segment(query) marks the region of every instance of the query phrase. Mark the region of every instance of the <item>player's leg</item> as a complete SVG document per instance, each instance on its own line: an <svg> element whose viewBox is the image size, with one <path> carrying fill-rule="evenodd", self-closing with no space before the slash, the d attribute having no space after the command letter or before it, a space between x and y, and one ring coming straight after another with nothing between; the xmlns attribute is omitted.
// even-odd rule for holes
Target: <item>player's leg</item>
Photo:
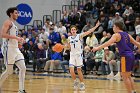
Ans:
<svg viewBox="0 0 140 93"><path fill-rule="evenodd" d="M80 82L79 88L81 89L79 90L85 90L85 85L83 81L83 75L81 67L78 67L77 70Z"/></svg>
<svg viewBox="0 0 140 93"><path fill-rule="evenodd" d="M7 77L13 73L13 65L8 65L7 64L6 69L2 74L0 78L0 87L1 89L2 85L7 78Z"/></svg>
<svg viewBox="0 0 140 93"><path fill-rule="evenodd" d="M76 75L74 71L74 66L76 66L75 60L75 56L70 56L69 64L69 68L71 76L73 80L76 80Z"/></svg>
<svg viewBox="0 0 140 93"><path fill-rule="evenodd" d="M11 55L11 48L8 49L6 46L2 51L4 56L4 62L6 66L6 69L2 74L0 78L0 89L2 85L9 75L13 74L13 66L15 62L15 55L13 55L15 54Z"/></svg>
<svg viewBox="0 0 140 93"><path fill-rule="evenodd" d="M69 67L71 76L74 82L73 84L74 86L74 90L77 90L78 89L79 81L76 79L76 75L74 71L74 66L71 66Z"/></svg>
<svg viewBox="0 0 140 93"><path fill-rule="evenodd" d="M133 65L134 60L133 56L129 56L127 57L122 57L121 60L121 74L125 85L127 89L128 93L132 93L135 89L134 88L134 82L131 77L131 72L133 68L134 63Z"/></svg>
<svg viewBox="0 0 140 93"><path fill-rule="evenodd" d="M71 76L74 81L74 85L73 83L75 91L77 88L78 90L78 85L79 83L76 79L76 75L74 71L74 66L76 65L75 62L75 57L74 56L70 56L69 67L70 72Z"/></svg>
<svg viewBox="0 0 140 93"><path fill-rule="evenodd" d="M20 61L16 62L16 66L19 68L19 91L22 91L18 93L27 93L23 91L25 90L24 85L25 78L26 68L24 60L18 60Z"/></svg>
<svg viewBox="0 0 140 93"><path fill-rule="evenodd" d="M80 82L80 87L79 85L80 90L85 90L85 85L83 81L83 75L81 67L83 66L83 61L82 56L79 56L76 58L77 70Z"/></svg>
<svg viewBox="0 0 140 93"><path fill-rule="evenodd" d="M133 89L132 88L131 79L130 81L131 73L129 72L121 72L122 78L127 89L128 93L131 93Z"/></svg>
<svg viewBox="0 0 140 93"><path fill-rule="evenodd" d="M26 93L24 88L24 84L25 78L26 68L25 64L24 57L22 54L18 54L16 57L16 62L15 63L16 65L19 69L19 93Z"/></svg>
<svg viewBox="0 0 140 93"><path fill-rule="evenodd" d="M135 86L133 78L130 76L129 78L131 82L132 91L136 91L135 88L134 84Z"/></svg>
<svg viewBox="0 0 140 93"><path fill-rule="evenodd" d="M81 67L77 67L77 70L80 82L83 82L83 75Z"/></svg>
<svg viewBox="0 0 140 93"><path fill-rule="evenodd" d="M74 65L72 68L72 66L68 69L70 69L70 73L73 80L76 80L76 75L74 71Z"/></svg>

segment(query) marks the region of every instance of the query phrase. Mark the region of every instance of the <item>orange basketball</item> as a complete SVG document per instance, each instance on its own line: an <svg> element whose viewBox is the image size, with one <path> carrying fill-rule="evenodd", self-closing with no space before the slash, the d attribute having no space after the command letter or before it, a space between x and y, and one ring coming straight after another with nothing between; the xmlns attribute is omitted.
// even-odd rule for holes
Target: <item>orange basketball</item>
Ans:
<svg viewBox="0 0 140 93"><path fill-rule="evenodd" d="M52 49L54 50L52 51L58 52L62 52L64 47L62 44L58 43L54 45Z"/></svg>

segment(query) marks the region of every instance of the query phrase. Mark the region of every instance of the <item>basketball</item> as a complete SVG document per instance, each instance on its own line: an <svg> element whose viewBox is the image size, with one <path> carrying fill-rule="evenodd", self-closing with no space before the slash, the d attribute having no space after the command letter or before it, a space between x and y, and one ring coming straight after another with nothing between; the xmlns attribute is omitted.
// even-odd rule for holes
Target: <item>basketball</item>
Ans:
<svg viewBox="0 0 140 93"><path fill-rule="evenodd" d="M53 51L58 52L62 52L64 47L62 44L58 43L53 46Z"/></svg>

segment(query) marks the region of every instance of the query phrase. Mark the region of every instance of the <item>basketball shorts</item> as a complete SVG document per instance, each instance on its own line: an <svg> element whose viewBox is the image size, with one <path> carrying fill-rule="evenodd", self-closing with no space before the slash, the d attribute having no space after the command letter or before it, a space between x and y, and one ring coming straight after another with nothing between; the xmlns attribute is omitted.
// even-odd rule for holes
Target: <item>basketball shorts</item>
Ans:
<svg viewBox="0 0 140 93"><path fill-rule="evenodd" d="M24 60L24 56L23 55L19 49L20 48L6 47L3 49L2 50L4 58L5 65L6 64L10 65L10 64L13 65L11 64L15 64L15 62L17 62L21 60Z"/></svg>
<svg viewBox="0 0 140 93"><path fill-rule="evenodd" d="M70 55L69 66L70 67L79 67L79 68L83 66L83 59L82 54L77 54L75 55Z"/></svg>
<svg viewBox="0 0 140 93"><path fill-rule="evenodd" d="M125 56L121 56L121 72L131 72L132 71L134 66L135 56L132 54Z"/></svg>

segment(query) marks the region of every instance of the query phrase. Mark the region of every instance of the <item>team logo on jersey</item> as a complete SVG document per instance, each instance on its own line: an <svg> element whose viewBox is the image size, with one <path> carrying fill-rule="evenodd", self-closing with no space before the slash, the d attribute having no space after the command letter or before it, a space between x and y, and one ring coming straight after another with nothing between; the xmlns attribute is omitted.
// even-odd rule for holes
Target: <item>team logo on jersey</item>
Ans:
<svg viewBox="0 0 140 93"><path fill-rule="evenodd" d="M18 23L22 25L26 25L26 24L30 23L31 19L32 21L33 14L32 10L30 6L26 4L21 4L17 5L17 6L19 14L19 16L17 20Z"/></svg>

